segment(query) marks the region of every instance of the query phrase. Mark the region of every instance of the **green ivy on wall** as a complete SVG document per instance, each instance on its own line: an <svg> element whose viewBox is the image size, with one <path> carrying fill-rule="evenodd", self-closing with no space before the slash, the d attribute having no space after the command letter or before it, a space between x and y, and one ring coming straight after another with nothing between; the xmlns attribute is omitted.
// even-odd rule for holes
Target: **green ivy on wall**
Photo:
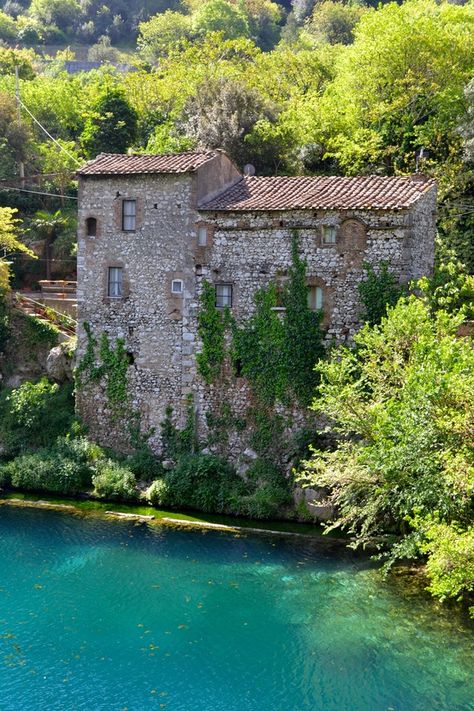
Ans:
<svg viewBox="0 0 474 711"><path fill-rule="evenodd" d="M259 290L255 296L255 312L244 324L234 327L234 357L240 361L242 373L248 380L258 400L264 405L274 404L277 400L286 405L295 401L301 406L310 405L317 383L317 375L314 369L316 363L325 353L320 325L323 313L311 311L308 305L308 287L306 283L306 263L299 255L299 238L295 230L292 240L292 263L281 296L284 312L276 311L277 301L277 292L275 283Z"/></svg>
<svg viewBox="0 0 474 711"><path fill-rule="evenodd" d="M129 398L128 389L127 370L130 363L123 338L116 338L114 347L110 344L107 334L103 333L99 344L93 334L89 323L83 324L87 339L86 350L76 369L76 386L80 387L91 381L105 380L105 391L108 404L114 416L124 416L129 409L128 404ZM96 352L99 345L98 357Z"/></svg>
<svg viewBox="0 0 474 711"><path fill-rule="evenodd" d="M367 277L358 284L358 291L363 307L363 311L361 314L361 320L368 323L372 326L380 322L387 313L387 307L395 305L403 293L403 288L399 283L394 273L389 270L389 263L384 260L379 263L376 269L370 264L365 262L363 266Z"/></svg>
<svg viewBox="0 0 474 711"><path fill-rule="evenodd" d="M198 319L198 334L202 342L202 350L197 356L197 363L198 371L208 385L220 376L226 353L226 332L230 326L232 321L229 309L217 309L215 303L215 291L213 285L204 280L201 298L201 307Z"/></svg>

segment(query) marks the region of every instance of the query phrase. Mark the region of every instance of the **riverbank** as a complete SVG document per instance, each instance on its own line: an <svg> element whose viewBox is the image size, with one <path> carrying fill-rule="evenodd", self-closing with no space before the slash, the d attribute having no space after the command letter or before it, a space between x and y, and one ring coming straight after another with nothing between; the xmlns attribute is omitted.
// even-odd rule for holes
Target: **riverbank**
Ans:
<svg viewBox="0 0 474 711"><path fill-rule="evenodd" d="M69 512L75 514L92 515L145 522L152 524L220 530L232 533L251 533L293 536L305 538L318 539L323 543L345 545L351 540L342 534L324 535L324 528L319 524L309 524L281 521L265 521L239 518L227 516L163 510L152 506L137 506L110 501L100 501L58 497L14 491L0 493L0 505L28 508L41 508Z"/></svg>

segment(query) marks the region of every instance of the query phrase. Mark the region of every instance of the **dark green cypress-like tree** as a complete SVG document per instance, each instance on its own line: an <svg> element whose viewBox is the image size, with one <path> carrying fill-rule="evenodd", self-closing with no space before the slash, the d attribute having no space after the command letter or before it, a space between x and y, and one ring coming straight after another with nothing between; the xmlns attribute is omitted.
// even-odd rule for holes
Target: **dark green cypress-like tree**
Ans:
<svg viewBox="0 0 474 711"><path fill-rule="evenodd" d="M93 157L101 152L108 153L125 153L135 140L137 135L137 114L135 110L129 103L123 90L119 88L109 88L99 96L91 114L86 121L81 138L82 145L88 156Z"/></svg>

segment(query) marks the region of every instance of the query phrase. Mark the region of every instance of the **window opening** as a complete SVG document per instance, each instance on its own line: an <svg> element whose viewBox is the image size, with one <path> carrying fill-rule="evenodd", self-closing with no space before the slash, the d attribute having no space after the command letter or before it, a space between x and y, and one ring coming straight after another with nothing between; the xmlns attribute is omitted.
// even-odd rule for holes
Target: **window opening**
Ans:
<svg viewBox="0 0 474 711"><path fill-rule="evenodd" d="M198 229L198 246L205 246L207 245L207 241L208 231L206 226L200 226Z"/></svg>
<svg viewBox="0 0 474 711"><path fill-rule="evenodd" d="M241 359L237 358L234 363L235 377L239 378L243 376L243 363Z"/></svg>
<svg viewBox="0 0 474 711"><path fill-rule="evenodd" d="M172 294L177 295L181 295L183 292L183 281L181 280L173 280L171 284L171 290Z"/></svg>
<svg viewBox="0 0 474 711"><path fill-rule="evenodd" d="M119 298L123 296L123 267L109 267L108 272L108 296L112 298Z"/></svg>
<svg viewBox="0 0 474 711"><path fill-rule="evenodd" d="M122 202L122 231L134 231L136 228L136 200L132 200L124 199Z"/></svg>
<svg viewBox="0 0 474 711"><path fill-rule="evenodd" d="M97 222L96 218L90 217L86 219L86 230L87 236L94 237L96 236L97 232Z"/></svg>
<svg viewBox="0 0 474 711"><path fill-rule="evenodd" d="M313 311L322 310L323 306L323 291L321 287L317 286L310 286L308 289L308 308Z"/></svg>
<svg viewBox="0 0 474 711"><path fill-rule="evenodd" d="M215 304L217 308L232 307L232 284L216 284L215 289L216 299Z"/></svg>
<svg viewBox="0 0 474 711"><path fill-rule="evenodd" d="M337 231L335 226L331 225L323 225L322 230L323 244L336 244L336 235Z"/></svg>

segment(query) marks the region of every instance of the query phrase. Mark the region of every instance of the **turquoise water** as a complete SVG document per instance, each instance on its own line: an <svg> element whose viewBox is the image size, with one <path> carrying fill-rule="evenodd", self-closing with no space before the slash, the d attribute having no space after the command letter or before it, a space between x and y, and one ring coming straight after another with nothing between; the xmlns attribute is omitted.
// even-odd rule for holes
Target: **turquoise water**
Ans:
<svg viewBox="0 0 474 711"><path fill-rule="evenodd" d="M177 530L34 510L21 510L3 506L0 510L0 711L73 710L260 711L466 711L474 709L474 644L472 632L460 628L447 612L435 618L432 605L416 596L402 596L397 588L381 583L377 573L367 563L345 552L305 541L262 537L236 537L221 533Z"/></svg>

